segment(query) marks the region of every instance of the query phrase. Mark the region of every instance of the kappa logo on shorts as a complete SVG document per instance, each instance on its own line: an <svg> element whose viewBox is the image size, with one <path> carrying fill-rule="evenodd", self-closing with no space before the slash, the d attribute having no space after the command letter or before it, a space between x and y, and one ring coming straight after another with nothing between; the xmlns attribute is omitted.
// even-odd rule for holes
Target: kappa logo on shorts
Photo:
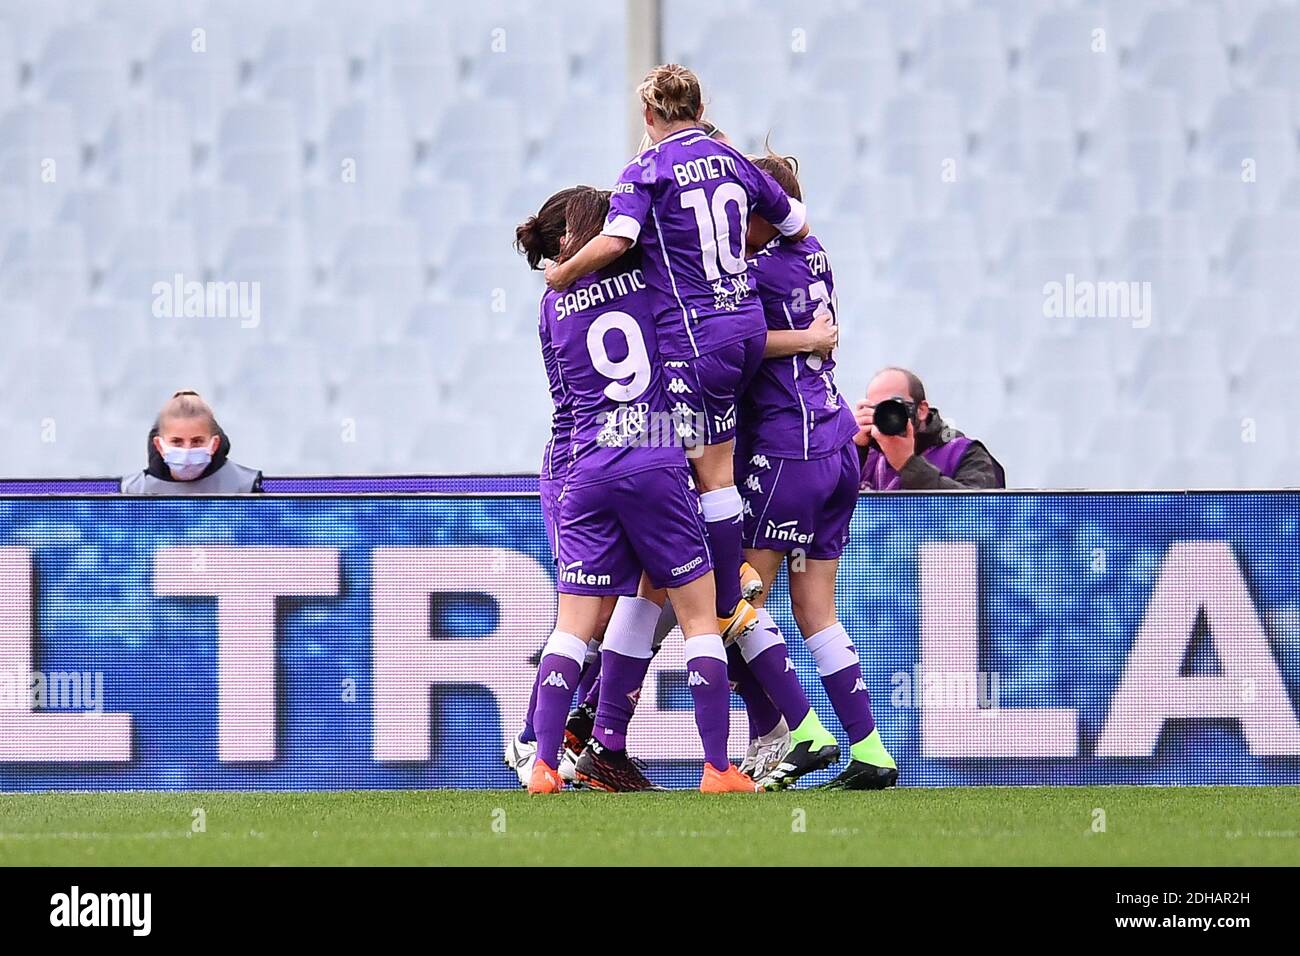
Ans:
<svg viewBox="0 0 1300 956"><path fill-rule="evenodd" d="M859 676L856 680L851 692L851 693L866 692L868 689L862 677Z"/></svg>
<svg viewBox="0 0 1300 956"><path fill-rule="evenodd" d="M742 516L752 518L754 515L750 500L747 498L742 500Z"/></svg>
<svg viewBox="0 0 1300 956"><path fill-rule="evenodd" d="M769 518L765 532L767 539L806 545L812 543L816 533L803 534L798 530L798 521L794 520L777 524Z"/></svg>
<svg viewBox="0 0 1300 956"><path fill-rule="evenodd" d="M758 494L762 494L763 490L757 475L751 474L745 479L745 487L751 491Z"/></svg>
<svg viewBox="0 0 1300 956"><path fill-rule="evenodd" d="M674 578L690 571L701 565L704 559L702 556L697 556L684 565L673 568L670 573Z"/></svg>
<svg viewBox="0 0 1300 956"><path fill-rule="evenodd" d="M768 458L766 455L758 454L750 458L750 466L757 468L761 468L765 470L770 470L770 463Z"/></svg>
<svg viewBox="0 0 1300 956"><path fill-rule="evenodd" d="M671 412L674 420L676 432L679 438L693 441L697 433L695 412L684 402L679 401L672 406Z"/></svg>
<svg viewBox="0 0 1300 956"><path fill-rule="evenodd" d="M694 670L690 670L688 676L688 686L711 686L707 680L698 672Z"/></svg>
<svg viewBox="0 0 1300 956"><path fill-rule="evenodd" d="M565 583L587 586L609 586L612 582L612 576L608 574L592 574L585 571L583 567L583 560L578 560L568 564L562 564L560 570L560 578Z"/></svg>
<svg viewBox="0 0 1300 956"><path fill-rule="evenodd" d="M552 670L542 682L542 686L550 686L570 690L570 686L560 672Z"/></svg>
<svg viewBox="0 0 1300 956"><path fill-rule="evenodd" d="M784 672L787 672L795 670L792 660L787 656L785 662Z"/></svg>
<svg viewBox="0 0 1300 956"><path fill-rule="evenodd" d="M691 393L693 391L684 380L677 377L673 377L666 388L670 393L677 394Z"/></svg>

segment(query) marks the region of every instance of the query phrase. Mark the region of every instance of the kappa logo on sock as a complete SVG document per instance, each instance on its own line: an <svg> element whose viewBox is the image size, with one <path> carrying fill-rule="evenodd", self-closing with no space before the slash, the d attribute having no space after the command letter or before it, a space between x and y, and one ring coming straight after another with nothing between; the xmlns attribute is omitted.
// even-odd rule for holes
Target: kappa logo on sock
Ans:
<svg viewBox="0 0 1300 956"><path fill-rule="evenodd" d="M706 686L711 686L709 683L699 672L693 670L688 673L688 686L692 687L701 685Z"/></svg>
<svg viewBox="0 0 1300 956"><path fill-rule="evenodd" d="M787 672L795 670L792 660L787 656L785 660L785 665L784 672Z"/></svg>
<svg viewBox="0 0 1300 956"><path fill-rule="evenodd" d="M542 686L551 686L561 688L570 691L570 687L563 675L559 672L552 670L542 682Z"/></svg>
<svg viewBox="0 0 1300 956"><path fill-rule="evenodd" d="M867 692L867 687L862 677L858 677L850 693L856 693L860 691Z"/></svg>

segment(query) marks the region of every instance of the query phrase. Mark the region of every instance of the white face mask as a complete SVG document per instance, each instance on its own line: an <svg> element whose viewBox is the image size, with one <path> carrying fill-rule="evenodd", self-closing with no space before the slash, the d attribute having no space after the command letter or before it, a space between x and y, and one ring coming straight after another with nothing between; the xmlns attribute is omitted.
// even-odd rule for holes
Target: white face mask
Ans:
<svg viewBox="0 0 1300 956"><path fill-rule="evenodd" d="M184 481L194 480L199 477L212 461L212 454L207 447L187 448L169 446L164 449L162 456L174 478Z"/></svg>

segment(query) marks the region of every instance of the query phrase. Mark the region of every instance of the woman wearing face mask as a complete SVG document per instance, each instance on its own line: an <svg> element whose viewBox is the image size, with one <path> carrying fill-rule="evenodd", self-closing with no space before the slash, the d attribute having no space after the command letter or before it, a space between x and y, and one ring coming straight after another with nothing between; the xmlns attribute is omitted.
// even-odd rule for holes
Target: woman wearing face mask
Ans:
<svg viewBox="0 0 1300 956"><path fill-rule="evenodd" d="M175 393L162 409L149 435L148 466L142 471L126 477L121 482L122 493L163 495L261 492L262 473L229 460L230 441L217 422L211 406L195 391L183 390Z"/></svg>

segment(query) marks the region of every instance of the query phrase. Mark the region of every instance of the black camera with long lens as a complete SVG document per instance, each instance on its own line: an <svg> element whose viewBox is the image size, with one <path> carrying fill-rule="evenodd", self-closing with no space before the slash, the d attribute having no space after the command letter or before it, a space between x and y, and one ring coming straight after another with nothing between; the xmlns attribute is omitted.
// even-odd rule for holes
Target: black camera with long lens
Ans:
<svg viewBox="0 0 1300 956"><path fill-rule="evenodd" d="M893 436L905 434L907 430L908 422L913 419L916 407L914 403L897 398L891 398L878 402L873 411L873 421L877 430L884 435Z"/></svg>

